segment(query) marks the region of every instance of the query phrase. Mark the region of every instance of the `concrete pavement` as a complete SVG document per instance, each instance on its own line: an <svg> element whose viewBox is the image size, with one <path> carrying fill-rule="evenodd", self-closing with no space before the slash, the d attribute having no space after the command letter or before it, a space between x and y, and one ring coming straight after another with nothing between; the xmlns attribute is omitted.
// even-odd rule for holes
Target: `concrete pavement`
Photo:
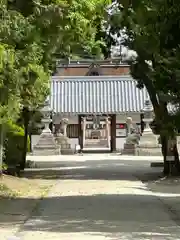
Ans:
<svg viewBox="0 0 180 240"><path fill-rule="evenodd" d="M80 163L88 161L97 161L104 160L102 161L118 160L125 161L123 160L139 162L140 161L146 161L150 164L152 162L163 162L163 157L161 156L137 156L121 155L114 153L115 154L112 153L108 154L92 154L72 155L64 155L44 156L38 156L28 155L27 158L27 162L31 162L31 166L35 168L46 168L59 167L68 166L72 166L72 165L76 166L79 161Z"/></svg>
<svg viewBox="0 0 180 240"><path fill-rule="evenodd" d="M147 161L130 160L110 157L109 160L104 154L104 160L102 156L99 159L93 155L87 160L79 161L76 167L68 166L68 160L65 167L59 173L59 179L47 197L42 201L31 217L15 235L22 240L44 239L47 240L90 240L121 240L137 240L141 239L164 240L180 239L180 228L177 221L173 220L171 213L161 199L164 195L158 191L154 193L147 188L137 177L141 177L144 173L149 171L153 172L154 170L150 168ZM167 197L171 193L166 193ZM174 196L179 197L179 195L174 194Z"/></svg>

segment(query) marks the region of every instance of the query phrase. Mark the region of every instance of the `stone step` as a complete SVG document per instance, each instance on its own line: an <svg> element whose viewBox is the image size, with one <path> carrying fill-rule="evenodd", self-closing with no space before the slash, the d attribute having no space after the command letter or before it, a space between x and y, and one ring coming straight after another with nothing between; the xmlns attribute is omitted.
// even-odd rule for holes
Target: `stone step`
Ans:
<svg viewBox="0 0 180 240"><path fill-rule="evenodd" d="M135 155L135 150L133 148L132 150L130 149L128 150L124 150L122 151L122 155Z"/></svg>
<svg viewBox="0 0 180 240"><path fill-rule="evenodd" d="M61 148L61 155L70 155L75 154L75 150L70 148L65 149L64 147L62 150Z"/></svg>
<svg viewBox="0 0 180 240"><path fill-rule="evenodd" d="M136 150L136 155L139 156L162 156L162 152L160 151L154 151L150 149L146 149L144 150Z"/></svg>
<svg viewBox="0 0 180 240"><path fill-rule="evenodd" d="M162 162L151 162L150 166L153 167L163 167L164 165L164 163Z"/></svg>
<svg viewBox="0 0 180 240"><path fill-rule="evenodd" d="M90 153L94 154L101 153L109 153L112 151L108 148L96 147L97 148L93 147L85 147L82 149L82 153Z"/></svg>
<svg viewBox="0 0 180 240"><path fill-rule="evenodd" d="M20 177L29 178L43 178L41 179L46 178L51 179L52 177L52 179L60 177L62 175L64 175L64 171L59 167L56 167L52 168L39 168L23 169L25 170L20 172Z"/></svg>

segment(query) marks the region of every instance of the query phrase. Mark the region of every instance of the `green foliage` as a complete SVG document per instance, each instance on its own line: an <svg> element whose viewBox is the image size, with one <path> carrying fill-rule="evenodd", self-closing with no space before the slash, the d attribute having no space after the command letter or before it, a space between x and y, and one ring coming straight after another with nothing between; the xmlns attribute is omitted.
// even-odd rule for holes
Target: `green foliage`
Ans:
<svg viewBox="0 0 180 240"><path fill-rule="evenodd" d="M23 135L26 140L28 125L31 117L30 113L43 104L49 93L50 81L51 74L56 65L56 61L55 56L59 56L68 57L76 55L80 52L86 52L91 56L95 55L102 56L100 46L104 46L103 38L95 38L102 26L107 13L106 8L111 2L110 0L29 0L28 2L23 0L1 0L0 9L0 107L0 124L3 124L10 120L15 121L20 117L24 125L25 133L19 128L9 123L11 126L7 133L6 152L6 161L14 161L13 159L20 161L23 150ZM25 150L22 158L25 160Z"/></svg>
<svg viewBox="0 0 180 240"><path fill-rule="evenodd" d="M3 162L2 169L3 171L7 170L8 166L7 164Z"/></svg>
<svg viewBox="0 0 180 240"><path fill-rule="evenodd" d="M176 34L179 32L180 17L179 19L180 12L179 3L176 1L159 0L161 1L152 0L148 1L135 1L132 3L128 1L121 1L115 8L110 20L111 30L110 28L111 33L123 36L126 36L121 43L137 53L137 57L131 58L129 56L129 62L132 76L137 80L137 86L141 88L145 86L147 89L152 102L158 123L161 127L163 132L168 132L173 129L176 122L168 112L167 107L167 103L176 104L179 108L180 98L180 41Z"/></svg>
<svg viewBox="0 0 180 240"><path fill-rule="evenodd" d="M9 79L14 85L10 86L4 83L4 86L8 86L10 90L14 92L13 99L14 104L20 102L24 107L34 109L43 103L49 93L49 79L55 63L54 57L57 53L61 56L73 56L80 51L88 53L90 55L101 55L101 50L100 46L104 44L101 38L97 39L96 34L100 31L99 27L103 22L106 17L106 7L112 2L108 0L51 0L30 0L26 4L24 0L13 0L7 1L3 0L0 9L0 13L3 17L0 20L1 27L0 32L0 42L6 45L10 52L12 60L11 61L10 71L6 71L9 75L4 79ZM16 95L20 98L15 99ZM18 85L18 80L21 85ZM20 110L18 105L17 110Z"/></svg>
<svg viewBox="0 0 180 240"><path fill-rule="evenodd" d="M6 124L6 130L4 148L4 157L5 157L4 161L7 165L12 164L17 164L21 162L22 160L22 152L24 145L24 129L15 124L10 121ZM29 153L30 149L30 141L28 138L28 145L27 150Z"/></svg>
<svg viewBox="0 0 180 240"><path fill-rule="evenodd" d="M8 120L9 119L13 119L17 118L18 115L20 110L20 104L19 106L20 100L20 86L21 82L19 78L19 74L17 69L15 67L16 57L15 53L13 49L8 48L8 47L9 46L0 44L0 123L2 124Z"/></svg>
<svg viewBox="0 0 180 240"><path fill-rule="evenodd" d="M41 130L42 126L43 126L41 121L43 116L41 112L39 111L34 111L32 114L31 121L29 127L29 133L33 135L33 134L36 135L40 134L41 132Z"/></svg>
<svg viewBox="0 0 180 240"><path fill-rule="evenodd" d="M180 66L180 41L178 36L180 20L179 16L180 14L179 2L175 1L159 0L161 1L152 0L150 1L136 1L131 4L127 1L121 1L121 2L112 17L111 22L111 29L113 33L122 33L127 36L123 43L126 46L131 50L134 50L137 54L137 58L131 62L131 71L136 80L142 85L148 85L147 81L152 84L151 91L153 87L157 94L159 101L170 102L180 102L180 74L179 70Z"/></svg>

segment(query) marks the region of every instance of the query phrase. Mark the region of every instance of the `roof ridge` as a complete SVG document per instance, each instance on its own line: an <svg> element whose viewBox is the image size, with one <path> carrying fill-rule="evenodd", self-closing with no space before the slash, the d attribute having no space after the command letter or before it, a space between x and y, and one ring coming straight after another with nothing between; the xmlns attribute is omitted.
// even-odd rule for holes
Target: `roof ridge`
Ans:
<svg viewBox="0 0 180 240"><path fill-rule="evenodd" d="M116 80L121 81L135 81L135 79L133 79L131 75L126 75L110 76L104 76L100 75L102 76L52 76L51 80L54 81L58 81L56 82L63 81L79 81L77 82L82 81L118 81Z"/></svg>

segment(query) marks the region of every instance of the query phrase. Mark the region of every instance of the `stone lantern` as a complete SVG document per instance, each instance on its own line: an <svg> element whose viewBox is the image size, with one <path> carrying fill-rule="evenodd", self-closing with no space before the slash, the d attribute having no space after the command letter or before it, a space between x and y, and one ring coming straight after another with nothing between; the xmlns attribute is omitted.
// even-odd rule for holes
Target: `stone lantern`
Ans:
<svg viewBox="0 0 180 240"><path fill-rule="evenodd" d="M153 111L153 107L150 101L151 100L147 100L146 99L145 104L143 111L144 116L143 120L145 124L144 131L144 133L148 132L153 134L152 130L150 126L150 124L153 120L153 115L154 115Z"/></svg>
<svg viewBox="0 0 180 240"><path fill-rule="evenodd" d="M143 111L144 116L143 120L145 124L144 130L140 139L139 145L137 147L137 155L152 155L157 156L162 155L161 150L161 146L158 142L158 138L153 132L150 126L150 124L153 120L154 113L153 111L153 107L150 101L151 100L146 100L145 103Z"/></svg>
<svg viewBox="0 0 180 240"><path fill-rule="evenodd" d="M47 155L56 155L60 154L60 149L58 145L57 145L53 135L49 127L49 125L51 122L52 121L51 118L52 111L49 105L49 103L50 102L46 101L43 108L42 107L41 112L43 115L42 122L44 125L45 126L41 134L37 143L34 147L33 152L34 155L42 155L40 156Z"/></svg>
<svg viewBox="0 0 180 240"><path fill-rule="evenodd" d="M44 123L45 129L49 129L49 124L50 124L52 120L51 121L51 116L52 110L49 105L49 101L46 101L43 108L40 110L43 116L42 121L43 125Z"/></svg>

